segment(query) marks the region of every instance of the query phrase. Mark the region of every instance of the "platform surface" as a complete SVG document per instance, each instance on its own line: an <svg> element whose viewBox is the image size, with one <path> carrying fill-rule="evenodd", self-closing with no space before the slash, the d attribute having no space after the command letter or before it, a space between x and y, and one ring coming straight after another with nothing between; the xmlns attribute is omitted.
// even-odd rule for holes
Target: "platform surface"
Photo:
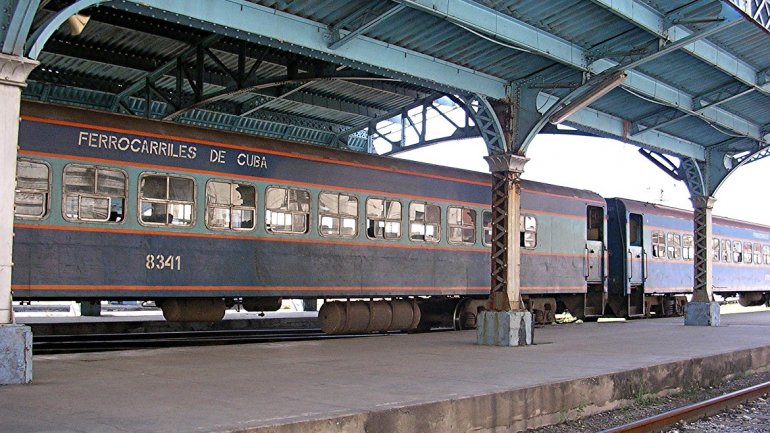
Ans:
<svg viewBox="0 0 770 433"><path fill-rule="evenodd" d="M770 312L722 315L723 325L716 328L684 326L682 318L548 326L535 329L535 346L512 348L475 345L475 331L453 332L269 344L164 349L75 355L34 356L34 384L0 387L0 432L209 432L238 431L256 427L347 415L471 396L628 370L641 367L770 345Z"/></svg>

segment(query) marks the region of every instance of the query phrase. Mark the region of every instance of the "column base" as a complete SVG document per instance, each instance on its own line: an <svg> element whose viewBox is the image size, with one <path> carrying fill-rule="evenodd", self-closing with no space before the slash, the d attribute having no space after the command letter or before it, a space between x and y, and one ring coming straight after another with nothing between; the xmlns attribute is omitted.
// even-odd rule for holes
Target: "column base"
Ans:
<svg viewBox="0 0 770 433"><path fill-rule="evenodd" d="M13 324L0 325L0 385L17 384L26 384L32 382L32 332L29 326Z"/></svg>
<svg viewBox="0 0 770 433"><path fill-rule="evenodd" d="M720 305L716 302L688 302L684 308L684 324L690 326L719 326L720 322Z"/></svg>
<svg viewBox="0 0 770 433"><path fill-rule="evenodd" d="M518 310L514 311L484 311L480 312L477 318L477 344L482 345L507 346L525 346L533 344L534 321L531 312L524 310Z"/></svg>

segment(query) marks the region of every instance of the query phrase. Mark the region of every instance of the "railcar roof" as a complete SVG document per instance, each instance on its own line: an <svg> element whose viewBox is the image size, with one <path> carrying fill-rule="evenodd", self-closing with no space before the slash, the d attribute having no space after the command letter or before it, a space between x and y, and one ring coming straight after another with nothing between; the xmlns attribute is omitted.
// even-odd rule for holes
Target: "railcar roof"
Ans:
<svg viewBox="0 0 770 433"><path fill-rule="evenodd" d="M682 219L692 220L693 216L693 211L689 210L635 200L624 198L608 198L608 200L617 200L623 202L628 212L646 214L652 214ZM714 223L748 229L761 230L770 232L770 226L752 222L723 217L714 215L713 218Z"/></svg>

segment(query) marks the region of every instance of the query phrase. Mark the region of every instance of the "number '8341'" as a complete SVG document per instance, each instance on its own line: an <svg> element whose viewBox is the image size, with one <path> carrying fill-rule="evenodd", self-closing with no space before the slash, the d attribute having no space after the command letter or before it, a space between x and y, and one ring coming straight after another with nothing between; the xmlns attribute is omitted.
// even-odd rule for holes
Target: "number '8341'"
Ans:
<svg viewBox="0 0 770 433"><path fill-rule="evenodd" d="M145 259L145 267L149 270L174 270L178 271L181 270L181 256L154 254L148 254Z"/></svg>

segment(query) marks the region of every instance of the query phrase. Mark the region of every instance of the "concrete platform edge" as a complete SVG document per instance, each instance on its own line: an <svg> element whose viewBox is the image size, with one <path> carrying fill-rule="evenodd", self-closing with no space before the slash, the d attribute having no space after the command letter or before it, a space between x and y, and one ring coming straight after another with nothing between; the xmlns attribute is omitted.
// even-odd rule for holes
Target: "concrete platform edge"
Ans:
<svg viewBox="0 0 770 433"><path fill-rule="evenodd" d="M24 325L12 324L4 324L0 326L0 385L21 384L31 383L32 379L32 333L30 327Z"/></svg>
<svg viewBox="0 0 770 433"><path fill-rule="evenodd" d="M766 346L651 366L603 375L498 392L427 403L297 422L287 424L230 430L229 433L308 433L312 432L379 433L418 432L427 433L473 432L482 433L516 432L558 423L629 405L643 395L666 395L688 388L709 386L737 376L770 370L770 346Z"/></svg>

